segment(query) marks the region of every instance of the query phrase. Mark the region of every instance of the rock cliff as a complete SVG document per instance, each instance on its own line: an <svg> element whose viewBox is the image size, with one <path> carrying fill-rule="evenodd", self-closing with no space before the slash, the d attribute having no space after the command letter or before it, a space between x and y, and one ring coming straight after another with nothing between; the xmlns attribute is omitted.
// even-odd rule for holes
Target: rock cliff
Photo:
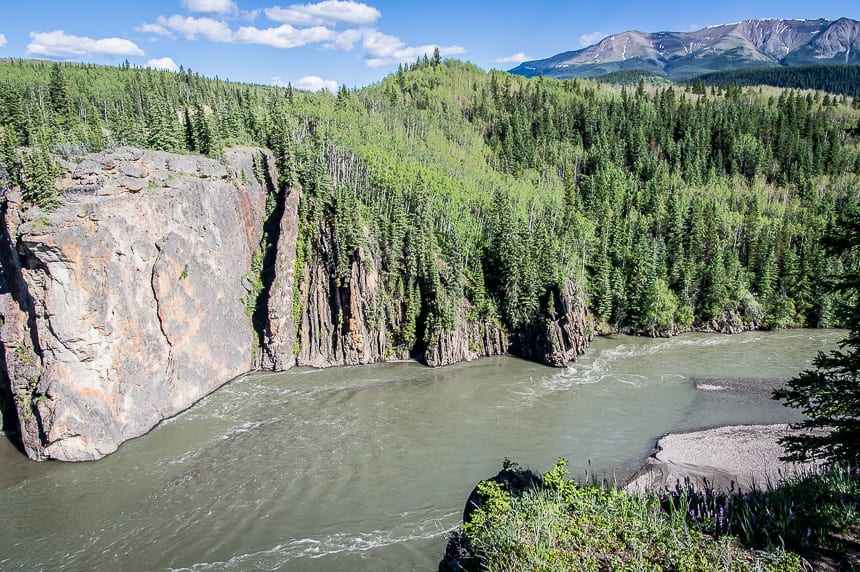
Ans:
<svg viewBox="0 0 860 572"><path fill-rule="evenodd" d="M255 177L255 162L270 162L265 153L250 148L227 151L225 165L209 159L121 148L93 155L76 165L71 163L59 184L64 203L53 213L22 207L19 192L7 189L2 215L0 303L3 372L18 413L21 441L31 459L87 460L99 458L115 450L121 442L142 434L164 419L178 413L225 382L251 369L254 362L254 333L247 313L243 280L260 241L267 190Z"/></svg>
<svg viewBox="0 0 860 572"><path fill-rule="evenodd" d="M557 292L553 319L541 324L530 324L517 331L512 337L510 352L521 357L556 367L562 367L584 352L593 336L594 329L588 315L584 296L579 292L571 281L567 280L562 290Z"/></svg>
<svg viewBox="0 0 860 572"><path fill-rule="evenodd" d="M389 292L380 254L366 229L362 245L344 253L348 272L335 263L336 235L326 222L310 244L300 245L299 215L303 192L299 185L278 191L279 175L271 152L247 148L227 150L223 162L197 157L123 148L91 155L77 163L68 163L57 186L64 201L52 213L22 204L20 191L6 187L0 206L0 409L4 431L19 433L26 453L33 459L96 460L184 409L230 379L259 367L280 372L295 365L326 367L414 359L435 367L508 352L559 367L583 352L592 334L583 299L571 282L552 296L556 301L552 319L511 332L494 319L478 318L469 301L463 298L451 326L420 343L413 314L407 329L407 296Z"/></svg>
<svg viewBox="0 0 860 572"><path fill-rule="evenodd" d="M395 300L395 311L389 313L384 309L386 296L379 272L381 262L371 249L360 247L353 256L349 280L339 285L335 279L335 271L327 261L323 246L318 245L305 268L300 284L301 310L298 332L298 364L314 367L325 367L373 363L384 361L416 359L434 368L483 357L509 353L560 368L584 352L593 334L584 299L570 281L557 295L556 316L542 325L531 324L511 333L494 319L473 317L472 307L468 300L463 299L452 328L438 333L428 344L402 348L394 343L404 312L402 299ZM329 235L321 244L326 244L332 239Z"/></svg>
<svg viewBox="0 0 860 572"><path fill-rule="evenodd" d="M295 269L298 228L298 211L301 198L301 188L287 190L286 196L281 197L280 219L277 224L278 229L272 282L268 291L266 324L263 339L261 368L277 371L285 371L296 364L296 343L295 280Z"/></svg>

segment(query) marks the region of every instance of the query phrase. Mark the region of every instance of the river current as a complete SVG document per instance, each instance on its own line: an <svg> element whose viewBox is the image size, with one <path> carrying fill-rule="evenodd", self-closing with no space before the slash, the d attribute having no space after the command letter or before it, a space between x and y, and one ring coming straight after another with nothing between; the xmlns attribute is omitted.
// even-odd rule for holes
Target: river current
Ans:
<svg viewBox="0 0 860 572"><path fill-rule="evenodd" d="M570 460L573 475L625 480L663 433L729 424L795 422L800 415L769 399L769 387L809 367L816 352L835 348L844 330L797 330L734 335L688 334L667 340L616 336L596 339L586 354L565 369L554 369L508 357L494 357L434 370L411 362L321 370L295 369L282 374L256 373L239 378L181 414L99 462L77 464L31 463L0 437L0 570L155 570L232 571L263 570L436 570L449 532L459 524L466 497L476 482L498 472L505 457L543 472L561 455Z"/></svg>

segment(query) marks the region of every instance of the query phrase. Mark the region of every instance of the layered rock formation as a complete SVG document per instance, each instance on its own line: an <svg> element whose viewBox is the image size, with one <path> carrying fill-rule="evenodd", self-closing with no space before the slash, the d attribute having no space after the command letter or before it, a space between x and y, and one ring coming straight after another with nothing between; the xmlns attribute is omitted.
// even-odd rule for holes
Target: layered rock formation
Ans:
<svg viewBox="0 0 860 572"><path fill-rule="evenodd" d="M2 351L7 381L17 409L22 443L31 459L94 460L115 450L122 441L143 434L163 419L180 412L228 380L253 368L254 333L247 313L243 280L260 241L267 189L254 177L255 163L269 161L264 153L249 148L227 151L225 165L209 159L129 149L94 154L78 165L71 164L59 185L64 201L54 213L33 208L22 210L18 191L8 190L3 208L0 298Z"/></svg>
<svg viewBox="0 0 860 572"><path fill-rule="evenodd" d="M393 360L416 359L434 368L482 357L509 353L560 368L584 352L593 334L584 299L572 282L567 282L563 291L558 292L555 317L542 324L531 324L510 333L494 319L473 317L469 300L462 300L453 328L439 333L424 347L399 348L394 345L395 332L400 328L403 312L396 312L393 318L384 313L384 293L378 270L381 262L361 246L353 258L349 281L338 285L321 252L316 251L307 265L300 285L301 313L298 335L297 364L318 367L364 364Z"/></svg>
<svg viewBox="0 0 860 572"><path fill-rule="evenodd" d="M557 292L555 310L553 319L543 324L530 324L514 334L510 350L514 354L527 359L542 362L553 367L562 367L584 352L593 335L593 327L588 315L584 296L578 292L574 284L569 279L561 292Z"/></svg>

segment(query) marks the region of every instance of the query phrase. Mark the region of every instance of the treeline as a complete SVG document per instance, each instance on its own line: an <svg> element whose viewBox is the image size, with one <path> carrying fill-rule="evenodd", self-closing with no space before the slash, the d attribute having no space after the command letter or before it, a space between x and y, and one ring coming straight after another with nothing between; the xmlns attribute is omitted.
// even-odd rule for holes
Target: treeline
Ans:
<svg viewBox="0 0 860 572"><path fill-rule="evenodd" d="M632 70L621 70L591 77L591 79L600 83L611 84L626 86L636 86L641 82L652 85L665 86L671 85L675 83L665 75L659 73L654 71L641 69L634 69Z"/></svg>
<svg viewBox="0 0 860 572"><path fill-rule="evenodd" d="M303 186L297 277L313 259L326 265L336 286L345 288L357 260L378 270L382 295L372 303L375 322L396 332L393 351L418 350L463 319L490 318L512 331L556 317L565 285L573 281L588 297L592 312L605 327L654 334L695 326L721 328L835 325L835 300L822 287L823 277L851 262L826 256L819 243L837 211L857 202L860 161L858 113L840 102L784 90L772 96L738 88L707 94L640 87L621 91L582 80L524 79L434 57L424 58L366 89L316 94L202 78L186 69L176 74L149 70L18 61L0 63L0 155L7 177L30 190L30 201L50 208L52 187L44 183L51 171L50 152L67 157L122 144L219 157L225 145L262 144L274 150L281 172L280 187Z"/></svg>
<svg viewBox="0 0 860 572"><path fill-rule="evenodd" d="M41 184L50 168L46 161L30 160L30 156L47 157L45 150L68 157L119 145L127 145L177 152L196 152L217 158L225 146L263 141L267 132L265 102L272 88L238 84L202 78L188 70L177 74L123 66L118 68L90 65L53 63L27 60L5 60L0 65L0 156L7 174L13 182L22 184L41 204L50 205L52 189Z"/></svg>
<svg viewBox="0 0 860 572"><path fill-rule="evenodd" d="M855 99L855 108L860 102L860 65L809 65L801 66L754 68L717 72L701 75L691 81L690 85L697 83L706 86L756 86L761 85L804 90L818 90Z"/></svg>
<svg viewBox="0 0 860 572"><path fill-rule="evenodd" d="M771 97L733 87L716 96L678 92L672 88L646 90L643 83L633 92L610 93L583 81L528 80L493 72L475 91L462 113L484 133L496 169L563 193L565 227L573 221L587 221L593 228L581 260L586 263L592 311L606 325L655 334L693 326L730 330L746 327L826 326L836 323L835 300L821 288L823 278L840 270L844 261L831 259L821 250L820 239L837 210L856 202L860 159L857 136L858 114L831 98L784 91Z"/></svg>

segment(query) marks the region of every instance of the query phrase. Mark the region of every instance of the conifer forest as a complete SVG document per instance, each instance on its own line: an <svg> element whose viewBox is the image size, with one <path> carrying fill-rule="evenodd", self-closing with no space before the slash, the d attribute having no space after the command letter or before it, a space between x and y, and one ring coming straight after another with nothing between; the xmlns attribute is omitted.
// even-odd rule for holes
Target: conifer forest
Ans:
<svg viewBox="0 0 860 572"><path fill-rule="evenodd" d="M327 262L337 281L348 281L357 248L376 252L387 298L374 311L378 323L398 323L397 343L408 348L425 343L453 326L466 299L470 317L492 320L511 330L553 318L561 292L571 282L583 296L599 330L661 336L691 329L734 331L751 328L820 327L838 325L836 295L824 282L855 261L828 253L821 245L840 213L856 207L860 196L860 111L852 98L796 89L667 85L612 86L587 80L528 79L441 58L437 54L402 68L371 87L317 93L204 78L189 69L174 73L135 68L13 60L0 62L0 177L23 188L24 199L40 209L53 209L63 198L53 184L58 156L70 160L92 151L124 145L219 158L228 146L265 146L274 152L281 176L280 189L302 187L297 274L314 244L329 244ZM262 256L256 270L265 275L267 260Z"/></svg>

